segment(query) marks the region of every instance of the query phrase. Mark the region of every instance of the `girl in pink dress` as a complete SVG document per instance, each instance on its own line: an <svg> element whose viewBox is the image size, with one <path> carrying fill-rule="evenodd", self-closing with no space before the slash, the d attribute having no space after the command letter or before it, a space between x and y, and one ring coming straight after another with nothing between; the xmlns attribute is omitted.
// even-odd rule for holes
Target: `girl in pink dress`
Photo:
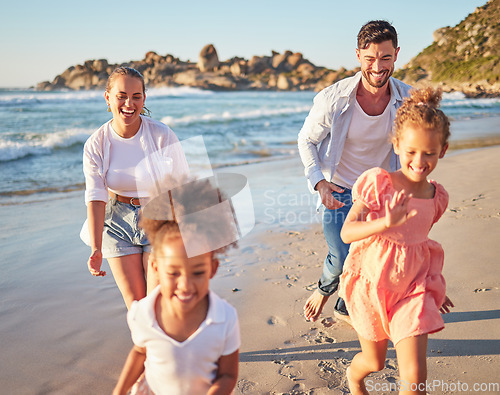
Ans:
<svg viewBox="0 0 500 395"><path fill-rule="evenodd" d="M416 393L425 393L425 382L427 377L426 356L428 334L440 331L445 326L440 314L447 312L454 304L445 296L445 283L442 273L444 254L440 244L428 238L429 230L445 211L448 203L448 194L440 184L427 178L437 165L438 159L443 157L448 147L449 121L438 107L442 93L429 88L413 92L398 111L395 121L393 143L395 152L399 155L401 169L391 174L379 168L369 170L360 176L353 188L353 205L342 228L341 237L345 243L351 243L341 279L339 294L345 301L354 327L358 334L362 350L353 359L347 373L348 383L352 394L368 394L363 378L372 372L384 369L388 340L395 344L399 368L401 389Z"/></svg>

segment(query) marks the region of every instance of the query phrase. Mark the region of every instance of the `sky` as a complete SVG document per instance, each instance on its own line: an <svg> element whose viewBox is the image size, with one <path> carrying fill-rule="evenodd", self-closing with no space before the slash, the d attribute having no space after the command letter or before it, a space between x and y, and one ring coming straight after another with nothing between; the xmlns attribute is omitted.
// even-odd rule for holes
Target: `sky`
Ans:
<svg viewBox="0 0 500 395"><path fill-rule="evenodd" d="M93 59L106 59L112 64L143 59L147 51L154 51L161 55L171 54L183 60L197 61L200 50L207 44L214 44L221 61L237 56L249 59L254 55L269 56L272 50L282 53L286 50L302 53L304 57L316 65L336 69L343 67L350 69L358 66L355 54L356 36L361 26L369 20L384 19L392 23L398 31L400 50L396 68L402 67L413 57L433 42L432 34L436 29L446 26L455 26L477 7L486 4L487 0L430 0L408 1L370 0L272 0L230 1L212 0L114 1L88 0L75 2L64 0L19 0L6 2L1 5L0 42L1 53L0 70L0 87L29 87L46 80L51 81L69 67Z"/></svg>

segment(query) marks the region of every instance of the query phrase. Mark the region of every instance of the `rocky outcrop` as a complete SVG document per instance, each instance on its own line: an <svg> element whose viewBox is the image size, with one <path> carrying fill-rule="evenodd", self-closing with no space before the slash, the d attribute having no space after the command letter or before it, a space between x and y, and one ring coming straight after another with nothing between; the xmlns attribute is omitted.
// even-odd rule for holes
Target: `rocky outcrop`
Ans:
<svg viewBox="0 0 500 395"><path fill-rule="evenodd" d="M461 91L470 97L491 97L500 95L500 0L490 0L483 6L477 8L455 27L444 27L436 30L433 35L434 42L415 57L406 65L395 73L395 77L399 78L417 87L427 85L439 86L445 91Z"/></svg>
<svg viewBox="0 0 500 395"><path fill-rule="evenodd" d="M208 44L201 51L197 63L183 61L168 54L163 56L151 51L145 54L144 59L121 64L110 64L104 59L87 61L82 65L72 66L56 77L52 82L46 81L38 84L37 90L49 90L70 89L74 90L97 89L103 89L111 72L118 66L130 66L141 72L148 87L174 86L187 86L213 90L319 90L342 78L354 74L357 70L349 71L342 69L336 71L316 66L305 58L301 53L286 51L282 53L272 51L271 56L254 56L249 60L237 57L220 62L214 45Z"/></svg>
<svg viewBox="0 0 500 395"><path fill-rule="evenodd" d="M108 64L107 59L101 59L99 60L91 60L87 61L82 65L72 66L56 77L52 83L46 81L38 84L37 89L40 90L51 90L67 88L76 90L87 89L93 89L102 88L105 86L107 78L114 68L114 66Z"/></svg>
<svg viewBox="0 0 500 395"><path fill-rule="evenodd" d="M213 44L208 44L202 49L199 55L198 67L201 72L207 72L214 71L219 65L219 61L218 57L217 52Z"/></svg>

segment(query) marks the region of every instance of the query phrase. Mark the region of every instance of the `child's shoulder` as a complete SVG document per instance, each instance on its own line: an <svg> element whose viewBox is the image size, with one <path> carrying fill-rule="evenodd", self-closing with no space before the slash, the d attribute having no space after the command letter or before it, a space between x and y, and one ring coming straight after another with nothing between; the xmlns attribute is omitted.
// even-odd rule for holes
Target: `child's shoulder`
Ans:
<svg viewBox="0 0 500 395"><path fill-rule="evenodd" d="M378 189L386 186L392 184L391 177L390 173L384 169L379 167L375 167L368 170L361 174L357 180L353 189L359 189L370 188L374 187Z"/></svg>
<svg viewBox="0 0 500 395"><path fill-rule="evenodd" d="M224 299L218 296L214 291L210 291L209 294L209 313L208 311L209 318L215 322L223 322L237 320L237 312L234 306L233 306L228 302Z"/></svg>
<svg viewBox="0 0 500 395"><path fill-rule="evenodd" d="M375 210L383 206L383 199L391 194L393 190L393 186L391 176L386 170L376 167L378 168L373 168L366 171L359 177L353 187L352 194L353 200L360 200L366 204L370 209Z"/></svg>
<svg viewBox="0 0 500 395"><path fill-rule="evenodd" d="M435 188L435 199L438 200L442 201L447 203L449 199L449 195L443 185L439 183L434 180L430 180L430 182Z"/></svg>
<svg viewBox="0 0 500 395"><path fill-rule="evenodd" d="M140 322L147 323L154 320L155 308L155 303L158 296L160 292L160 286L157 286L153 291L141 300L134 300L127 314L127 318L128 322Z"/></svg>
<svg viewBox="0 0 500 395"><path fill-rule="evenodd" d="M437 192L448 195L448 193L443 185L436 181L432 179L428 181L435 186Z"/></svg>
<svg viewBox="0 0 500 395"><path fill-rule="evenodd" d="M386 178L390 177L390 173L386 170L380 167L375 167L365 171L360 177L370 178L374 179L381 178Z"/></svg>

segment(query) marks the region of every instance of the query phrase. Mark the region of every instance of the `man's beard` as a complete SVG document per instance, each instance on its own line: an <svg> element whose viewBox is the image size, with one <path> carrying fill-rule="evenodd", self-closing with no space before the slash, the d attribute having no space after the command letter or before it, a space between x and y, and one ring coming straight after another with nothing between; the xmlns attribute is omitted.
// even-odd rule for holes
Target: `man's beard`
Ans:
<svg viewBox="0 0 500 395"><path fill-rule="evenodd" d="M365 79L368 83L371 86L375 88L380 88L384 86L388 81L394 70L394 66L389 70L383 70L387 72L386 77L382 80L375 82L371 79L371 76L369 71L363 70L362 73Z"/></svg>

